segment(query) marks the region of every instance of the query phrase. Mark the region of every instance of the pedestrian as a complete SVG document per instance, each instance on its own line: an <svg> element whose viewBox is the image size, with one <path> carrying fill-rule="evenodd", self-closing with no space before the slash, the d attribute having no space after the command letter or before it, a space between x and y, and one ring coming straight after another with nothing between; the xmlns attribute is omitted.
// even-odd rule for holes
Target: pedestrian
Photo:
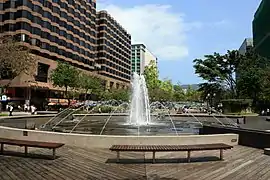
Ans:
<svg viewBox="0 0 270 180"><path fill-rule="evenodd" d="M11 105L9 105L9 116L12 116L13 108L15 108Z"/></svg>
<svg viewBox="0 0 270 180"><path fill-rule="evenodd" d="M30 109L31 107L31 114L34 115L36 110L36 107L33 105L31 105Z"/></svg>
<svg viewBox="0 0 270 180"><path fill-rule="evenodd" d="M18 110L21 111L21 107L22 106L18 105Z"/></svg>
<svg viewBox="0 0 270 180"><path fill-rule="evenodd" d="M24 112L27 112L27 108L28 110L27 105L27 104L22 105L24 106Z"/></svg>
<svg viewBox="0 0 270 180"><path fill-rule="evenodd" d="M265 115L265 111L263 109L261 112L262 117L263 116Z"/></svg>

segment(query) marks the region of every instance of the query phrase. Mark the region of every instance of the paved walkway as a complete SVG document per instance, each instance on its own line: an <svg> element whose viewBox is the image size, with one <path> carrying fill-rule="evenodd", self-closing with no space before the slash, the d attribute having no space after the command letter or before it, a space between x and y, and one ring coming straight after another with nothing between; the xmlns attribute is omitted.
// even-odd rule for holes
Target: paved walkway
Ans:
<svg viewBox="0 0 270 180"><path fill-rule="evenodd" d="M111 152L107 149L89 149L67 146L65 146L57 151L58 158L55 160L40 159L40 154L45 155L51 155L51 150L30 148L30 152L36 154L29 158L21 157L24 153L7 156L0 155L0 180L7 180L13 179L24 180L60 179L67 180L77 179L100 180L115 180L119 179L124 180L136 180L140 179L163 180L246 180L258 180L256 179L266 180L270 180L270 156L264 155L262 150L241 146L237 146L230 150L225 151L224 156L225 160L220 162L217 158L219 155L219 151L211 151L191 152L192 162L186 163L186 152L156 153L158 159L156 164L152 164L150 159L152 155L151 153L121 153L122 160L120 164L115 163L116 154ZM23 152L23 148L7 147L6 150L14 150L14 148L18 151Z"/></svg>
<svg viewBox="0 0 270 180"><path fill-rule="evenodd" d="M18 112L16 111L11 114L14 116L24 116L31 115L31 113L29 112ZM9 114L9 112L7 111L2 111L0 114L10 115ZM0 117L1 117L1 116L0 115ZM4 116L3 115L3 117L4 117Z"/></svg>

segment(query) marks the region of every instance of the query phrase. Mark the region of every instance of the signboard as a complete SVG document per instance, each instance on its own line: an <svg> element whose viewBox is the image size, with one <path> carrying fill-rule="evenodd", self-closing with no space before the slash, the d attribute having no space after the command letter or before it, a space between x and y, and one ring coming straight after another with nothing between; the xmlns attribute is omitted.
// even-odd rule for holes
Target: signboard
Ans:
<svg viewBox="0 0 270 180"><path fill-rule="evenodd" d="M7 101L7 96L6 95L2 95L1 97L1 101Z"/></svg>

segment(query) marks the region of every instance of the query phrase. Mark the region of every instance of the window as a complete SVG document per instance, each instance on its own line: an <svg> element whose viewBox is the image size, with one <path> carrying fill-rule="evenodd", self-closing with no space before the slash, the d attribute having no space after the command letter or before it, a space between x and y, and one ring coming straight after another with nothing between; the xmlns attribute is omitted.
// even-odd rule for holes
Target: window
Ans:
<svg viewBox="0 0 270 180"><path fill-rule="evenodd" d="M43 82L47 82L48 80L48 71L50 66L46 64L42 63L39 62L38 65L37 74L35 78L36 81Z"/></svg>

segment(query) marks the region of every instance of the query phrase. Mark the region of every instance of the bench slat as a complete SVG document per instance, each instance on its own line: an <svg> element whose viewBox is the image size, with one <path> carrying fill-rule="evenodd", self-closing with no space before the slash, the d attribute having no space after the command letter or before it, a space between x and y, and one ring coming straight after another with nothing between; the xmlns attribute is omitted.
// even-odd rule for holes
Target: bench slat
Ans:
<svg viewBox="0 0 270 180"><path fill-rule="evenodd" d="M11 145L26 146L32 147L49 148L58 148L63 146L65 144L59 143L44 142L34 141L22 140L8 139L4 138L0 138L0 143Z"/></svg>
<svg viewBox="0 0 270 180"><path fill-rule="evenodd" d="M189 151L203 150L207 150L226 149L230 149L234 147L232 146L221 143L217 143L213 144L206 144L188 145L114 145L109 149L112 151L184 151L191 150Z"/></svg>

